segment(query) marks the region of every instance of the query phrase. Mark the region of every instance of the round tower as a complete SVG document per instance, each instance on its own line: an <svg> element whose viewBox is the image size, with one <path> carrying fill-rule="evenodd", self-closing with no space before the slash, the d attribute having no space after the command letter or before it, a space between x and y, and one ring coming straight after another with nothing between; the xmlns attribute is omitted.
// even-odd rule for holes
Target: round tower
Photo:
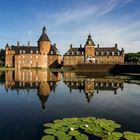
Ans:
<svg viewBox="0 0 140 140"><path fill-rule="evenodd" d="M42 34L38 41L38 45L40 53L45 55L49 53L51 46L51 42L48 37L46 33L47 29L46 31L45 25L42 30Z"/></svg>

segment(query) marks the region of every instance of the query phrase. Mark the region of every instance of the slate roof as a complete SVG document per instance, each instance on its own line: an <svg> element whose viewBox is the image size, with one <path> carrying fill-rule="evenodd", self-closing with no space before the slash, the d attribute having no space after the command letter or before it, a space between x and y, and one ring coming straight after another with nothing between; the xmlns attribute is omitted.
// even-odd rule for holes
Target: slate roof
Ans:
<svg viewBox="0 0 140 140"><path fill-rule="evenodd" d="M16 46L11 46L10 48L15 51L17 55L20 54L40 54L40 52L37 46L29 46L31 47L25 46L18 46L20 47ZM48 54L51 55L49 54L53 55L60 54L57 48L53 45L51 45L51 48Z"/></svg>
<svg viewBox="0 0 140 140"><path fill-rule="evenodd" d="M64 55L64 56L67 55L83 55L85 51L85 48L70 48Z"/></svg>
<svg viewBox="0 0 140 140"><path fill-rule="evenodd" d="M92 37L89 33L88 38L85 45L91 46L95 46L95 45L92 39Z"/></svg>
<svg viewBox="0 0 140 140"><path fill-rule="evenodd" d="M118 51L120 53L122 52L116 47L101 47L103 48L98 47L96 48L95 49L95 56L97 51L98 55L108 55L106 54L111 55L112 55L112 52L114 52L114 55L118 55ZM64 55L64 56L69 55L84 55L85 51L85 48L70 48Z"/></svg>
<svg viewBox="0 0 140 140"><path fill-rule="evenodd" d="M49 38L46 33L46 29L47 28L43 27L42 32L42 34L39 39L38 42L45 41L51 42Z"/></svg>
<svg viewBox="0 0 140 140"><path fill-rule="evenodd" d="M52 55L55 54L53 55L59 54L60 56L60 54L57 48L55 47L57 46L51 45L51 48L48 54L48 55Z"/></svg>
<svg viewBox="0 0 140 140"><path fill-rule="evenodd" d="M21 50L23 55L23 51L25 51L24 54L31 54L31 50L32 52L32 54L36 54L38 50L38 54L39 52L38 47L36 46L29 46L31 47L25 46L18 46L20 47L16 46L11 46L11 49L15 51L17 55L18 54L22 54L20 52Z"/></svg>

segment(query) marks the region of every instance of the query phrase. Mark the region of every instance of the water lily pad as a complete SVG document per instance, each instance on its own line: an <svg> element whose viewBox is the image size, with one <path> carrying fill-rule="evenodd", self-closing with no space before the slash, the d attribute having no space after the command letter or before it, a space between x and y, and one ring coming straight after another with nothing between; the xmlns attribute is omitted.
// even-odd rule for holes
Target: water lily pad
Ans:
<svg viewBox="0 0 140 140"><path fill-rule="evenodd" d="M59 130L59 131L68 132L69 128L67 127L61 127Z"/></svg>
<svg viewBox="0 0 140 140"><path fill-rule="evenodd" d="M123 136L123 134L119 132L112 132L114 133L110 133L110 134L103 137L103 140L120 140Z"/></svg>
<svg viewBox="0 0 140 140"><path fill-rule="evenodd" d="M67 135L66 133L61 131L57 131L56 134L56 135L58 139L59 140L71 140L71 136Z"/></svg>
<svg viewBox="0 0 140 140"><path fill-rule="evenodd" d="M55 135L57 131L53 129L46 129L45 128L44 133L49 134Z"/></svg>
<svg viewBox="0 0 140 140"><path fill-rule="evenodd" d="M47 136L44 136L40 139L43 140L55 140L55 137L50 135L45 135Z"/></svg>
<svg viewBox="0 0 140 140"><path fill-rule="evenodd" d="M75 136L75 139L78 140L88 140L88 136L85 135L85 134L82 134Z"/></svg>
<svg viewBox="0 0 140 140"><path fill-rule="evenodd" d="M81 133L79 131L73 130L75 131L70 131L69 130L68 135L73 136L79 135Z"/></svg>
<svg viewBox="0 0 140 140"><path fill-rule="evenodd" d="M52 123L46 123L42 125L45 127L50 127L54 124Z"/></svg>
<svg viewBox="0 0 140 140"><path fill-rule="evenodd" d="M128 140L140 140L140 134L138 133L136 133L127 131L122 134L124 134L124 138Z"/></svg>

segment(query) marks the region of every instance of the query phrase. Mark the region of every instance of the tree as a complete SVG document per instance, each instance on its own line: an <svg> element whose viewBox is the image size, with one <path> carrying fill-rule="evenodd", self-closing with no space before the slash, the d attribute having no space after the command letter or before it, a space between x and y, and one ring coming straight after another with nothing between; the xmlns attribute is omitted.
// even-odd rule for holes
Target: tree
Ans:
<svg viewBox="0 0 140 140"><path fill-rule="evenodd" d="M4 65L5 59L5 50L4 49L0 49L0 65Z"/></svg>
<svg viewBox="0 0 140 140"><path fill-rule="evenodd" d="M127 53L125 56L125 62L138 63L140 63L140 52L136 52L138 53Z"/></svg>

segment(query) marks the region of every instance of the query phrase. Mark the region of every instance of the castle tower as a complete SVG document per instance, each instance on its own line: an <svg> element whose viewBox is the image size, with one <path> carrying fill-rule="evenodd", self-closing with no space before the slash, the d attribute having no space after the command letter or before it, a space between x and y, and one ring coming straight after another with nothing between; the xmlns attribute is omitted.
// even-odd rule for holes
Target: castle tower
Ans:
<svg viewBox="0 0 140 140"><path fill-rule="evenodd" d="M39 50L41 54L45 54L45 55L49 53L51 46L51 42L48 37L46 33L46 30L45 25L42 30L42 34L38 41L38 44Z"/></svg>
<svg viewBox="0 0 140 140"><path fill-rule="evenodd" d="M88 38L85 45L85 59L86 61L90 61L91 63L95 61L95 45L92 39L90 34L89 33Z"/></svg>

